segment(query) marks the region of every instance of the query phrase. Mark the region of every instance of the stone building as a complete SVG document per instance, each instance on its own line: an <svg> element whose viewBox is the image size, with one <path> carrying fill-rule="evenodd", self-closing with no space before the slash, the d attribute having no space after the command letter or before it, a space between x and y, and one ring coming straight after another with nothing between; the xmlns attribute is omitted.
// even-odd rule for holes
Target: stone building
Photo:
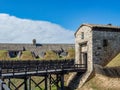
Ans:
<svg viewBox="0 0 120 90"><path fill-rule="evenodd" d="M89 77L91 74L93 70L94 64L98 64L102 66L104 66L116 56L120 51L120 27L114 26L110 25L112 24L104 25L87 24L82 24L78 29L75 34L75 52L76 50L75 55L76 55L75 60L76 63L85 64L87 65L87 71L82 77L79 82L79 87L81 87Z"/></svg>

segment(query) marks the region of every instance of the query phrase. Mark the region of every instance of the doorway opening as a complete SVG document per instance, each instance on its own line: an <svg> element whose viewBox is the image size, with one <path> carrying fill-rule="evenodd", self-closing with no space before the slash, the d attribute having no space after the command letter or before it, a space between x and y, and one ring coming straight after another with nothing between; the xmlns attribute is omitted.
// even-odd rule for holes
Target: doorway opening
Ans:
<svg viewBox="0 0 120 90"><path fill-rule="evenodd" d="M81 55L81 64L85 65L86 68L87 66L87 59L88 55L87 57L87 52L82 52Z"/></svg>

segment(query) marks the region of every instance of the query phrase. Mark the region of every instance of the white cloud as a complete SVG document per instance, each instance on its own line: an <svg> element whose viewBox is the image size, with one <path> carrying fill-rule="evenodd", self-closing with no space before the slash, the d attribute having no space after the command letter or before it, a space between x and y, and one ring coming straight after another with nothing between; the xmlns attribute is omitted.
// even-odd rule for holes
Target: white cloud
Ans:
<svg viewBox="0 0 120 90"><path fill-rule="evenodd" d="M60 25L45 21L38 21L26 19L16 18L18 17L7 15L9 14L2 14L4 13L0 14L0 43L31 43L34 38L36 39L38 43L74 43L74 31L68 30L60 26Z"/></svg>

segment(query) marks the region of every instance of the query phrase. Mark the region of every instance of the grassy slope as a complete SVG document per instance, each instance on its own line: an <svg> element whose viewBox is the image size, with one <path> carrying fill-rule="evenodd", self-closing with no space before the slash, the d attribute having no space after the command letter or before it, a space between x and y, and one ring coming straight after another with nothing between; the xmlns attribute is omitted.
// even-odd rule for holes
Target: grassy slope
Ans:
<svg viewBox="0 0 120 90"><path fill-rule="evenodd" d="M108 77L98 74L96 74L94 78L93 78L87 82L86 82L84 86L80 89L78 90L120 90L120 78L112 78Z"/></svg>
<svg viewBox="0 0 120 90"><path fill-rule="evenodd" d="M45 57L44 55L44 60L55 60L59 59L59 57L55 52L51 51L47 51Z"/></svg>
<svg viewBox="0 0 120 90"><path fill-rule="evenodd" d="M96 74L94 77L87 82L86 82L84 86L80 89L78 90L120 90L120 78L113 78L105 76L101 74L100 76L100 74ZM115 67L120 66L120 53L114 58L112 58L114 59L110 61L106 66L107 67Z"/></svg>
<svg viewBox="0 0 120 90"><path fill-rule="evenodd" d="M34 60L34 58L31 52L29 51L23 51L21 57L20 56L21 60Z"/></svg>
<svg viewBox="0 0 120 90"><path fill-rule="evenodd" d="M45 54L44 58L35 58L30 51L23 51L21 57L20 58L16 57L12 58L9 56L9 52L6 50L0 50L0 60L56 60L60 59L58 60L69 59L74 59L75 57L75 50L71 48L69 49L68 49L67 53L68 51L68 55L64 57L61 57L54 52L50 50L51 51L46 51L46 56Z"/></svg>
<svg viewBox="0 0 120 90"><path fill-rule="evenodd" d="M0 60L9 60L10 58L9 59L8 51L4 50L0 50Z"/></svg>
<svg viewBox="0 0 120 90"><path fill-rule="evenodd" d="M120 53L114 58L112 58L114 59L110 61L106 66L109 67L113 67L120 66Z"/></svg>
<svg viewBox="0 0 120 90"><path fill-rule="evenodd" d="M67 59L74 59L75 57L75 49L71 48L69 49L68 50L68 54L66 58Z"/></svg>

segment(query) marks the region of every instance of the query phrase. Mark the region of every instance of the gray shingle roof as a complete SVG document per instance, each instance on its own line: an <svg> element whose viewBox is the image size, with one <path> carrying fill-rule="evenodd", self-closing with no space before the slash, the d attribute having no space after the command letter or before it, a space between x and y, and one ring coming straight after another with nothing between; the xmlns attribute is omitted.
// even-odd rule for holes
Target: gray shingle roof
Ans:
<svg viewBox="0 0 120 90"><path fill-rule="evenodd" d="M105 25L99 24L83 24L80 26L88 26L92 28L105 28L116 29L120 29L120 27L118 26L114 26L110 24Z"/></svg>
<svg viewBox="0 0 120 90"><path fill-rule="evenodd" d="M117 30L120 31L120 26L114 26L110 24L105 25L99 24L84 24L80 25L80 26L77 30L74 35L76 35L76 34L82 26L87 26L91 28L93 29L91 30L97 30L95 29L100 30L104 29L105 31L105 29L113 31Z"/></svg>

